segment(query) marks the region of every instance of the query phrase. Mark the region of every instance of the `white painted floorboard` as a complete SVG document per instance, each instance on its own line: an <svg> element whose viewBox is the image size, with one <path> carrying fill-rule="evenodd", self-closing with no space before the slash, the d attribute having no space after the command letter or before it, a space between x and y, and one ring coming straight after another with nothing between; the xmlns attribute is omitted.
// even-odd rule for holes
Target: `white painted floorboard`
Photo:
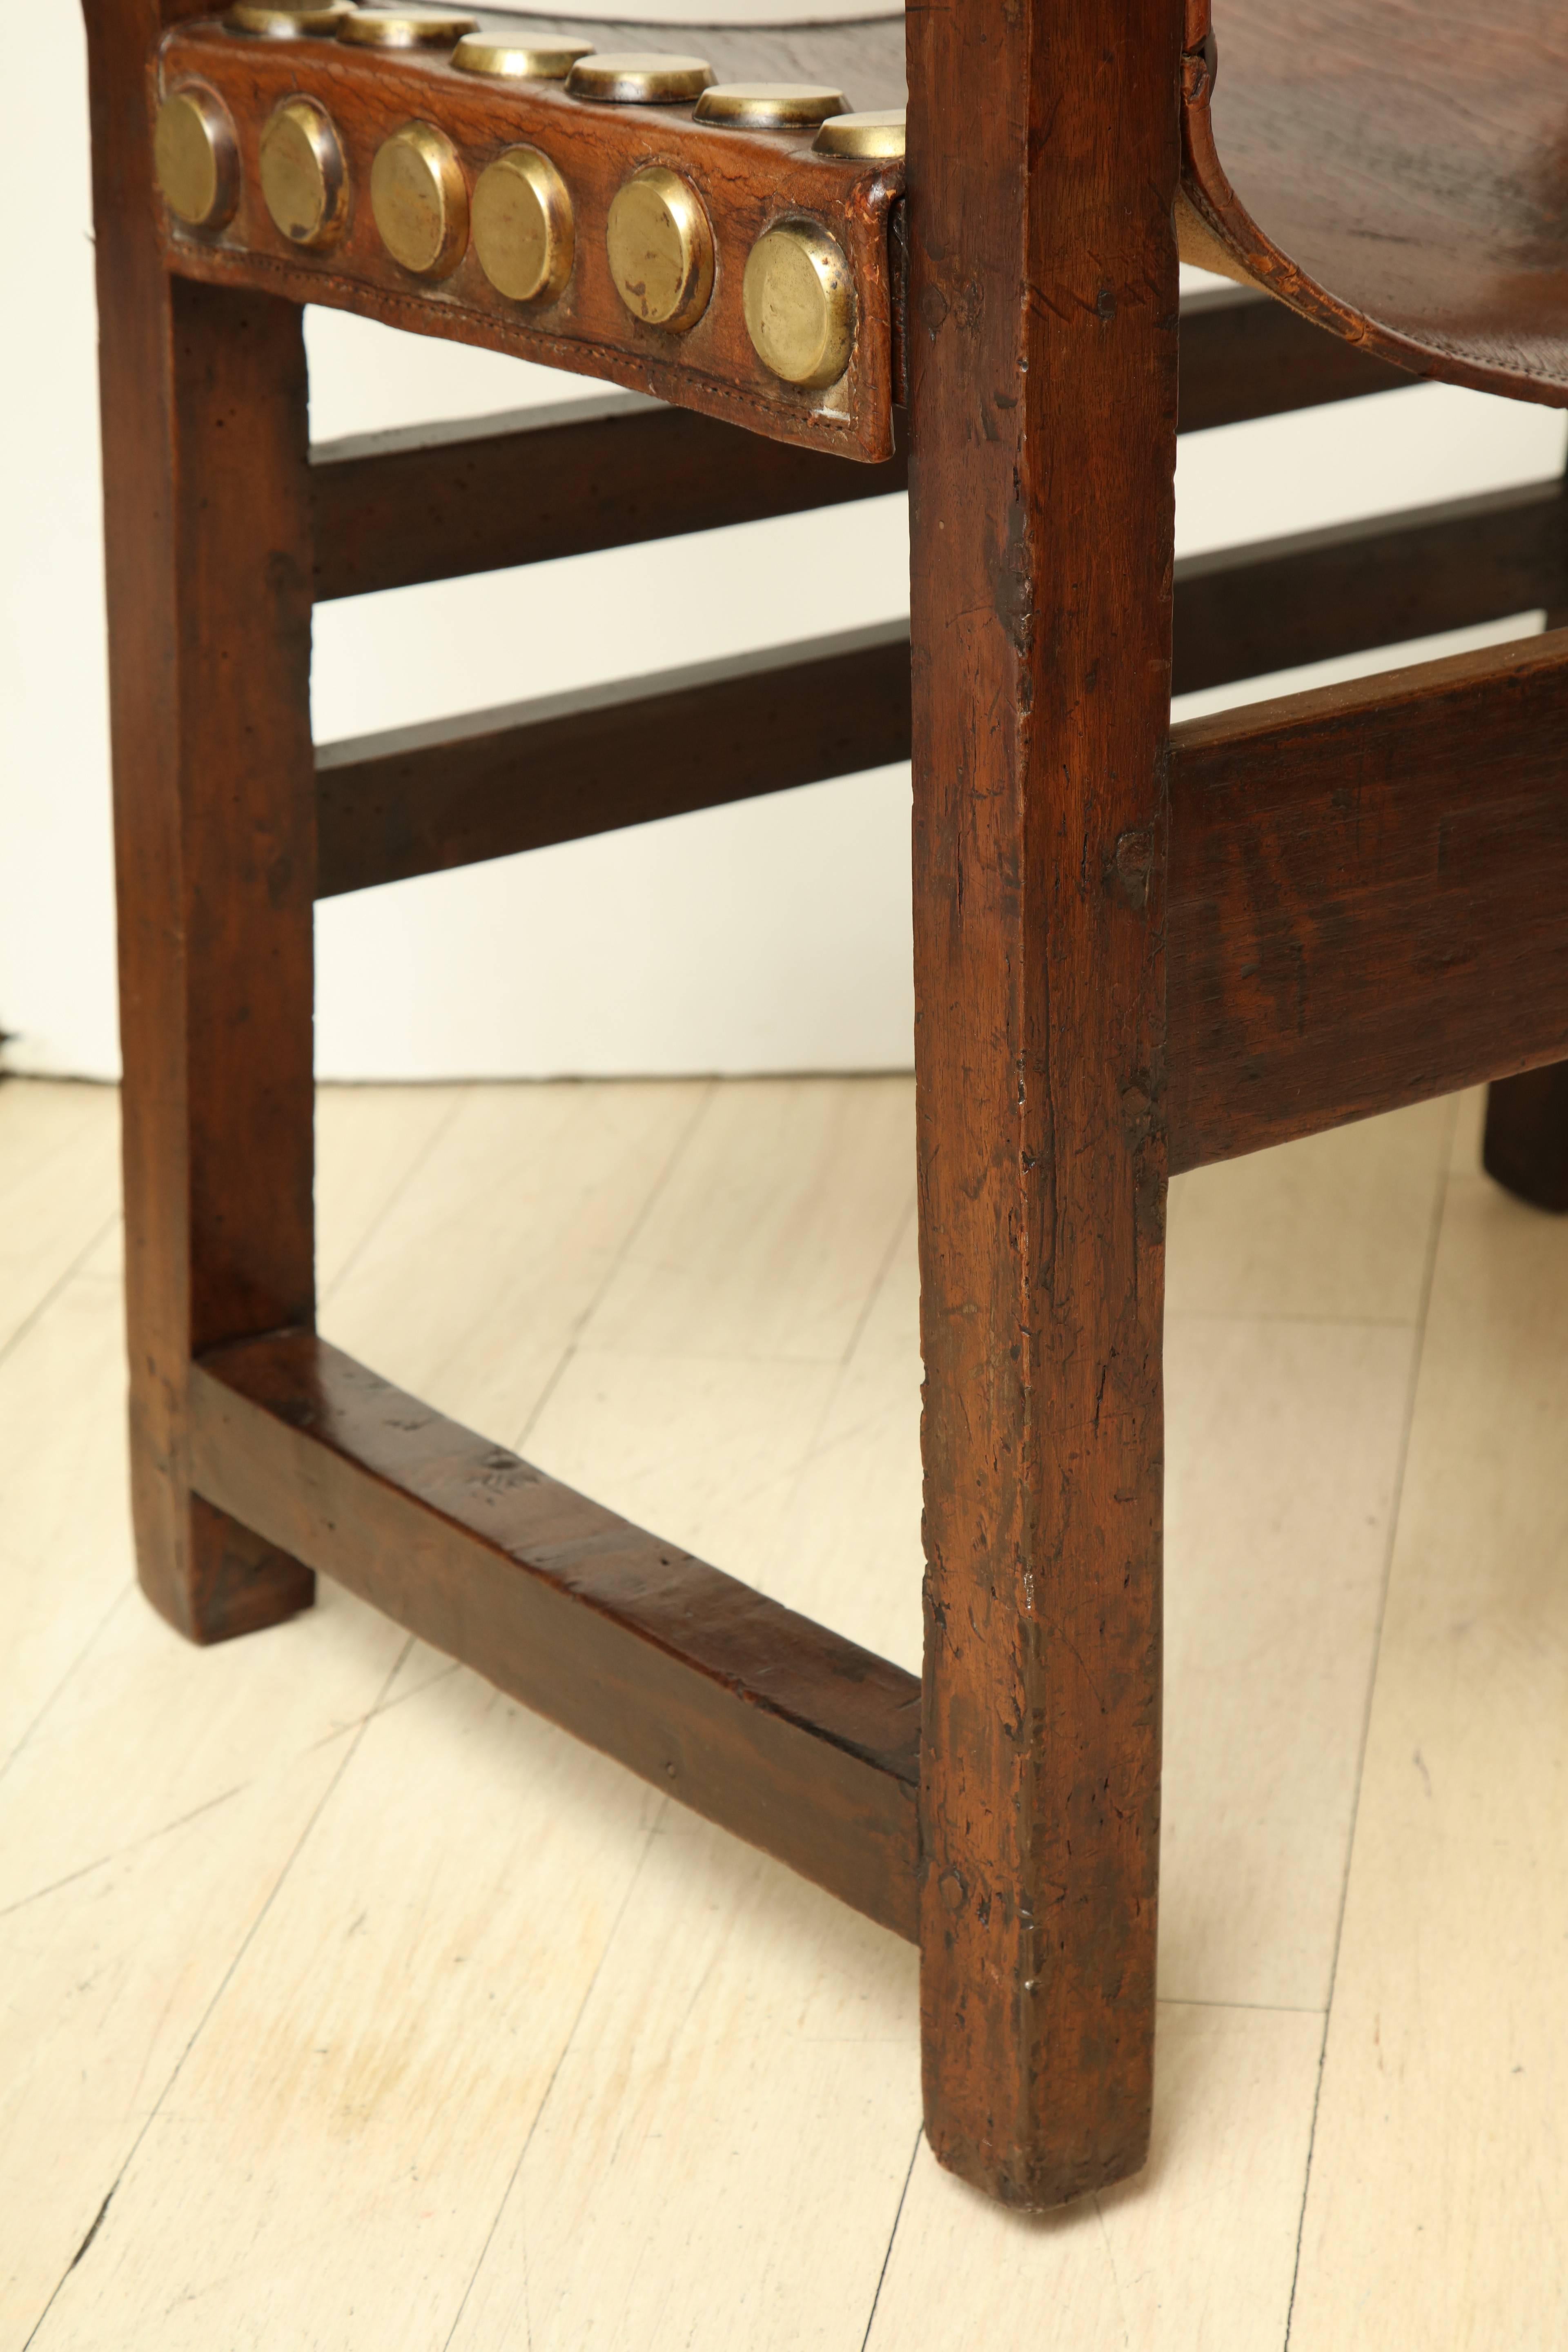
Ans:
<svg viewBox="0 0 1568 2352"><path fill-rule="evenodd" d="M1155 2153L1142 2179L1054 2217L1008 2216L941 2173L920 2141L914 1952L508 1701L333 1588L295 1624L205 1654L183 1646L135 1594L126 1525L111 1092L9 1082L0 1098L0 2352L954 2352L1013 2342L1040 2352L1382 2352L1568 2342L1568 1227L1510 1203L1476 1174L1476 1104L1436 1104L1179 1181L1171 1220L1165 1827ZM908 1082L821 1080L330 1090L321 1104L322 1326L375 1368L649 1525L912 1667L920 1652L919 1355Z"/></svg>

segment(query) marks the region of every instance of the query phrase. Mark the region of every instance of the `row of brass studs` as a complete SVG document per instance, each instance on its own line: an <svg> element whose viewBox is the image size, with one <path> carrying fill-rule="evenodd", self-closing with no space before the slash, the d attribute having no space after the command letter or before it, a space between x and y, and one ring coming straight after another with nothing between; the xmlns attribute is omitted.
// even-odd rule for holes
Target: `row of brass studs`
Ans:
<svg viewBox="0 0 1568 2352"><path fill-rule="evenodd" d="M431 123L414 121L384 140L372 163L370 194L373 215L386 251L410 274L440 279L456 268L471 239L484 276L505 298L521 303L553 300L564 289L574 267L575 227L571 196L555 164L532 146L516 145L484 167L470 196L458 152L446 133ZM752 247L743 275L742 304L750 338L763 364L784 382L814 389L837 382L849 363L856 320L852 276L843 250L826 230L807 219L785 219L766 229ZM715 277L712 224L694 187L667 166L635 171L616 193L606 222L605 243L612 278L630 315L675 333L690 330L708 307ZM329 114L316 100L297 95L278 106L261 133L259 172L262 195L277 229L295 246L319 250L334 243L348 224L349 178L342 145ZM215 230L233 216L239 195L238 150L232 121L216 92L187 83L163 101L155 133L156 175L169 208L188 226ZM724 93L742 104L744 90Z"/></svg>
<svg viewBox="0 0 1568 2352"><path fill-rule="evenodd" d="M564 80L571 95L625 105L696 101L694 120L738 128L778 129L818 127L815 151L846 158L900 160L904 152L903 110L849 114L842 93L821 85L774 84L718 86L706 59L662 53L609 56L595 53L591 44L557 37L529 42L476 31L477 18L450 12L354 5L354 0L233 0L223 21L232 33L272 38L335 38L358 46L393 49L448 48L455 68L478 75L510 79Z"/></svg>

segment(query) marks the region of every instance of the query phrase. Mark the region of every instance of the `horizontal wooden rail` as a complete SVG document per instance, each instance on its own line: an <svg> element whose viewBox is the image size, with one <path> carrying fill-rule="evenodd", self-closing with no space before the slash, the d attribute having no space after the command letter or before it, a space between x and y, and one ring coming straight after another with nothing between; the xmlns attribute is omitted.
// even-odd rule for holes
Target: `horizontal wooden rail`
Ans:
<svg viewBox="0 0 1568 2352"><path fill-rule="evenodd" d="M318 896L327 896L864 771L909 757L910 719L907 625L896 622L826 638L323 747L317 754L319 824Z"/></svg>
<svg viewBox="0 0 1568 2352"><path fill-rule="evenodd" d="M615 393L544 407L317 445L311 457L318 601L592 552L891 493L908 486L905 457L869 467L831 453L776 441L699 414L628 394Z"/></svg>
<svg viewBox="0 0 1568 2352"><path fill-rule="evenodd" d="M1400 369L1367 356L1358 345L1325 331L1272 299L1242 288L1226 288L1183 299L1181 307L1179 430L1186 433L1409 387L1417 380Z"/></svg>
<svg viewBox="0 0 1568 2352"><path fill-rule="evenodd" d="M1568 499L1556 476L1544 482L1181 560L1176 566L1174 683L1178 694L1402 642L1568 602Z"/></svg>
<svg viewBox="0 0 1568 2352"><path fill-rule="evenodd" d="M858 632L327 746L319 754L320 895L323 897L889 764L909 757L909 655L906 625L891 623ZM1178 693L1568 599L1568 506L1555 479L1539 485L1183 561L1176 567L1174 683ZM836 465L842 461L766 443L769 452L796 464ZM679 411L652 411L688 425L719 430Z"/></svg>
<svg viewBox="0 0 1568 2352"><path fill-rule="evenodd" d="M1173 730L1168 936L1168 1112L1173 1168L1188 1168L1568 1055L1568 629L1514 644L1186 723Z"/></svg>
<svg viewBox="0 0 1568 2352"><path fill-rule="evenodd" d="M294 1331L219 1349L195 1366L192 1388L192 1480L198 1492L263 1538L356 1592L427 1642L479 1669L490 1682L909 1939L917 1935L919 1681L656 1538L406 1396L311 1334Z"/></svg>
<svg viewBox="0 0 1568 2352"><path fill-rule="evenodd" d="M311 464L319 601L608 549L892 493L907 488L907 452L876 467L774 441L709 417L629 394L612 394L543 408L338 440L316 446ZM1189 431L1408 385L1412 380L1268 299L1237 288L1188 299L1182 310L1181 430Z"/></svg>

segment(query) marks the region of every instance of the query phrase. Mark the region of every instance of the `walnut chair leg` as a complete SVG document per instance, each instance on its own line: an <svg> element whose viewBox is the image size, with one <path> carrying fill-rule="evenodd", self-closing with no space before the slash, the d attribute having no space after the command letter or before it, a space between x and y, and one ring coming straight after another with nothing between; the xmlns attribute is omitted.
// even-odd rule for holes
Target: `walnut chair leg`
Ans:
<svg viewBox="0 0 1568 2352"><path fill-rule="evenodd" d="M144 73L160 23L157 1L99 8L90 48L120 947L133 1508L140 1576L153 1604L191 1639L208 1642L271 1623L310 1603L310 1571L191 1492L187 1401L192 1357L218 1342L313 1319L312 940L314 820L309 693L311 568L302 320L297 306L166 277L157 251Z"/></svg>
<svg viewBox="0 0 1568 2352"><path fill-rule="evenodd" d="M1482 1156L1484 1169L1500 1185L1531 1205L1554 1213L1568 1213L1568 1063L1557 1063L1493 1081L1489 1087ZM1547 610L1543 625L1547 631L1568 627L1568 609ZM1563 497L1568 502L1568 476L1564 476Z"/></svg>
<svg viewBox="0 0 1568 2352"><path fill-rule="evenodd" d="M150 1598L182 1632L203 1643L257 1629L309 1605L310 1572L189 1492L185 1391L191 1357L218 1342L313 1318L312 917L314 859L313 770L308 719L310 582L302 319L296 306L173 280L166 289L167 335L134 383L121 375L112 397L142 409L139 463L111 465L110 549L123 1037L128 1307L132 1389L133 1491L140 1571Z"/></svg>
<svg viewBox="0 0 1568 2352"><path fill-rule="evenodd" d="M1545 1066L1490 1083L1489 1088L1482 1154L1484 1170L1500 1185L1531 1205L1554 1213L1568 1213L1568 1062ZM1543 625L1548 631L1568 627L1568 609L1547 610ZM1568 477L1564 477L1563 496L1568 502Z"/></svg>
<svg viewBox="0 0 1568 2352"><path fill-rule="evenodd" d="M1047 2207L1136 2171L1146 2155L1152 2098L1160 1756L1163 1266L1165 1185L1163 924L1176 395L1177 257L1173 229L1181 10L1169 0L1089 0L1066 12L981 0L910 16L911 501L916 978L927 1565L923 1691L921 1985L927 2132L940 2161L1013 2205Z"/></svg>
<svg viewBox="0 0 1568 2352"><path fill-rule="evenodd" d="M1489 1087L1482 1162L1488 1173L1505 1188L1533 1206L1557 1213L1568 1213L1568 1063L1557 1063L1494 1082Z"/></svg>

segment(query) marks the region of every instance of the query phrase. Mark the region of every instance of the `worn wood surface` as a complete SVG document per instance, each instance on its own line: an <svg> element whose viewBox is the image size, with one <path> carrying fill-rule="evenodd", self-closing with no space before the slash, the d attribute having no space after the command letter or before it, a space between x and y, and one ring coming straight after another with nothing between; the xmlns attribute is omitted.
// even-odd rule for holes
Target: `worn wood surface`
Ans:
<svg viewBox="0 0 1568 2352"><path fill-rule="evenodd" d="M888 1926L915 1934L919 1685L914 1677L771 1601L425 1407L307 1332L249 1342L208 1355L194 1370L195 1478L205 1494L496 1684Z"/></svg>
<svg viewBox="0 0 1568 2352"><path fill-rule="evenodd" d="M321 897L898 762L910 755L908 638L904 624L890 623L842 635L329 745L318 754ZM1174 690L1179 693L1503 616L1558 596L1568 583L1568 551L1557 484L1551 482L1177 561L1174 570ZM789 462L865 480L865 468L752 441ZM722 430L674 411L647 410L626 421L668 417L700 435ZM545 505L543 534L574 528ZM530 527L507 524L520 547Z"/></svg>
<svg viewBox="0 0 1568 2352"><path fill-rule="evenodd" d="M1519 398L1568 404L1568 165L1564 165L1563 91L1568 83L1568 26L1558 0L1426 0L1417 7L1354 0L1186 0L1185 192L1236 264L1289 304L1376 355L1434 376ZM1202 45L1217 37L1217 79Z"/></svg>
<svg viewBox="0 0 1568 2352"><path fill-rule="evenodd" d="M926 2127L939 2159L1010 2203L1040 2207L1112 2181L1143 2162L1151 2108L1160 1751L1161 1305L1165 1167L1163 906L1177 358L1178 12L1163 0L1095 0L1065 14L980 0L967 10L910 16L910 477L915 814L914 901L927 1568L921 1943Z"/></svg>
<svg viewBox="0 0 1568 2352"><path fill-rule="evenodd" d="M599 398L436 426L419 426L315 446L311 455L318 601L626 546L897 492L907 486L902 453L878 466L859 465L826 451L774 440L689 410L614 392Z"/></svg>
<svg viewBox="0 0 1568 2352"><path fill-rule="evenodd" d="M526 2277L535 2352L579 2352L584 2338L682 2352L858 2352L879 2276L872 2352L954 2352L974 2331L1068 2330L1075 2352L1279 2352L1321 2037L1321 1964L1337 1919L1387 1530L1447 1119L1424 1109L1182 1181L1172 1212L1171 1317L1170 1554L1158 2128L1166 2159L1068 2227L1031 2229L973 2198L921 2156L903 2192L919 2116L914 1949L418 1645L384 1690L402 1631L324 1579L318 1611L263 1640L194 1654L124 1592L119 1304L106 1251L61 1290L0 1368L6 1566L0 1687L44 1715L0 1789L9 2133L1 2158L19 2337L64 2278L34 2352L242 2345L263 2276L270 2332L338 2352L410 2336L470 2352L515 2352ZM864 1208L845 1226L846 1185L897 1199L910 1178L906 1125L870 1116L898 1080L760 1085L327 1089L318 1106L324 1322L352 1351L469 1424L515 1441L517 1423L461 1402L476 1368L452 1342L488 1330L497 1375L521 1325L567 1345L566 1297L596 1297L637 1199L620 1181L634 1133L658 1194L659 1328L649 1310L647 1230L604 1300L626 1350L574 1355L523 1454L883 1654L918 1664L920 1509L914 1264ZM1455 2310L1484 2311L1521 2225L1482 2196L1471 2238L1481 2290L1449 2263ZM0 1200L25 1199L10 1182L45 1087L0 1086ZM857 1333L827 1426L777 1406L785 1377L838 1375L839 1329ZM1461 2117L1488 2079L1462 2034L1424 2048ZM1543 1885L1534 1846L1495 1857L1503 1907ZM1520 1419L1511 1345L1483 1370L1500 1428ZM1362 2195L1398 2198L1409 2180L1394 2133ZM1549 1276L1556 1226L1497 1209ZM1527 2158L1555 2179L1552 2107L1531 2105ZM1562 1496L1546 1419L1526 1511ZM723 1247L677 1255L665 1243L720 1209ZM110 1145L118 1123L110 1089L71 1087ZM795 1352L836 1300L847 1313L808 1368ZM1458 1673L1453 1720L1475 1762L1474 1690ZM1556 1664L1528 1644L1515 1654L1545 1704ZM735 1351L697 1365L681 1348L694 1323ZM1402 2275L1403 2252L1370 2234L1373 2279ZM1552 2216L1540 2212L1527 2247L1547 2260Z"/></svg>
<svg viewBox="0 0 1568 2352"><path fill-rule="evenodd" d="M1173 730L1171 921L1171 1116L1175 1165L1191 1166L1568 1054L1568 946L1561 914L1568 881L1568 632L1184 723Z"/></svg>
<svg viewBox="0 0 1568 2352"><path fill-rule="evenodd" d="M128 1098L127 1194L139 1543L158 1605L200 1639L272 1622L331 1569L429 1637L921 1945L928 2130L942 2161L1016 2205L1104 2185L1141 2162L1148 2133L1158 1788L1166 707L1171 679L1171 473L1177 425L1173 236L1176 25L1163 0L1096 1L1049 39L993 0L962 22L912 22L911 469L921 1254L925 1279L928 1662L921 1763L913 1744L914 1681L632 1528L324 1350L302 1326L311 1307L310 903L316 885L307 687L312 494L295 304L333 299L421 330L523 349L513 330L474 325L460 286L413 298L367 242L354 279L314 277L289 252L265 272L230 245L176 237L177 277L159 272L149 171L146 65L159 23L190 11L91 0ZM1222 1155L1568 1049L1553 917L1568 873L1562 642L1179 730L1175 743L1170 1115L1175 1160ZM1204 563L1209 667L1260 662L1259 646L1313 645L1326 583L1361 581L1358 628L1511 593L1544 557L1539 515L1408 517L1373 541L1384 572L1342 539ZM772 719L753 662L740 672L736 740L759 719L778 785L868 763L903 696L898 632L856 648L826 712L785 663ZM323 776L356 777L342 839L388 849L410 805L445 796L468 762L489 825L516 765L518 713L321 762ZM780 424L742 373L717 322L707 377L689 350L662 379L642 350L533 352L704 404L764 431L890 446L890 353L877 340L826 424L803 406ZM532 715L552 749L573 832L615 814L624 688L595 775L583 709ZM360 166L428 60L327 61ZM1374 331L1367 340L1531 397L1567 397L1536 343L1504 320L1509 364ZM248 93L241 145L295 74L279 52L228 43L207 60ZM844 215L867 285L883 286L886 174ZM956 102L995 123L987 149L962 163L942 127ZM733 158L724 218L744 227L757 149ZM519 135L455 83L492 150ZM1360 331L1344 304L1316 304L1341 333Z"/></svg>
<svg viewBox="0 0 1568 2352"><path fill-rule="evenodd" d="M324 896L851 774L909 756L909 657L906 625L891 622L759 654L749 654L325 746L317 756L321 856L318 893Z"/></svg>
<svg viewBox="0 0 1568 2352"><path fill-rule="evenodd" d="M312 459L317 601L595 551L906 490L907 447L874 468L758 436L689 411L614 392L598 400L357 436L314 446ZM1186 298L1182 304L1179 427L1184 432L1402 387L1410 380L1258 293L1227 289Z"/></svg>
<svg viewBox="0 0 1568 2352"><path fill-rule="evenodd" d="M120 949L133 1480L140 1570L154 1604L195 1639L210 1640L270 1622L309 1601L310 1574L188 1493L186 1374L192 1349L311 1312L311 933L313 805L308 694L310 579L304 360L299 311L289 304L168 280L160 261L153 203L148 92L161 13L153 0L89 0L89 38Z"/></svg>
<svg viewBox="0 0 1568 2352"><path fill-rule="evenodd" d="M1181 693L1532 612L1568 596L1568 539L1560 485L1551 480L1178 560L1175 574L1174 688Z"/></svg>
<svg viewBox="0 0 1568 2352"><path fill-rule="evenodd" d="M243 184L234 218L215 235L168 226L166 258L178 272L353 310L405 329L470 342L650 393L766 434L874 461L892 449L892 353L887 212L902 186L901 165L818 158L795 136L693 123L689 106L648 109L582 101L542 81L500 83L455 70L444 52L369 50L330 42L242 41L215 27L176 36L162 58L163 87L197 79L220 92L235 122ZM573 274L558 298L535 306L510 301L489 284L470 243L451 272L436 283L405 271L383 247L368 196L373 159L384 138L412 118L433 122L453 141L470 184L491 160L520 142L538 147L557 167L571 192L575 225ZM854 282L857 314L853 352L846 376L825 390L787 385L767 370L752 344L741 302L744 261L759 234L779 213L803 212L825 224L845 252ZM711 221L716 257L713 296L700 319L683 334L646 324L626 309L611 276L604 234L612 197L629 173L654 163L676 168L697 191ZM275 105L301 89L327 108L342 138L352 196L343 236L318 253L294 247L274 225L258 191L258 141Z"/></svg>

